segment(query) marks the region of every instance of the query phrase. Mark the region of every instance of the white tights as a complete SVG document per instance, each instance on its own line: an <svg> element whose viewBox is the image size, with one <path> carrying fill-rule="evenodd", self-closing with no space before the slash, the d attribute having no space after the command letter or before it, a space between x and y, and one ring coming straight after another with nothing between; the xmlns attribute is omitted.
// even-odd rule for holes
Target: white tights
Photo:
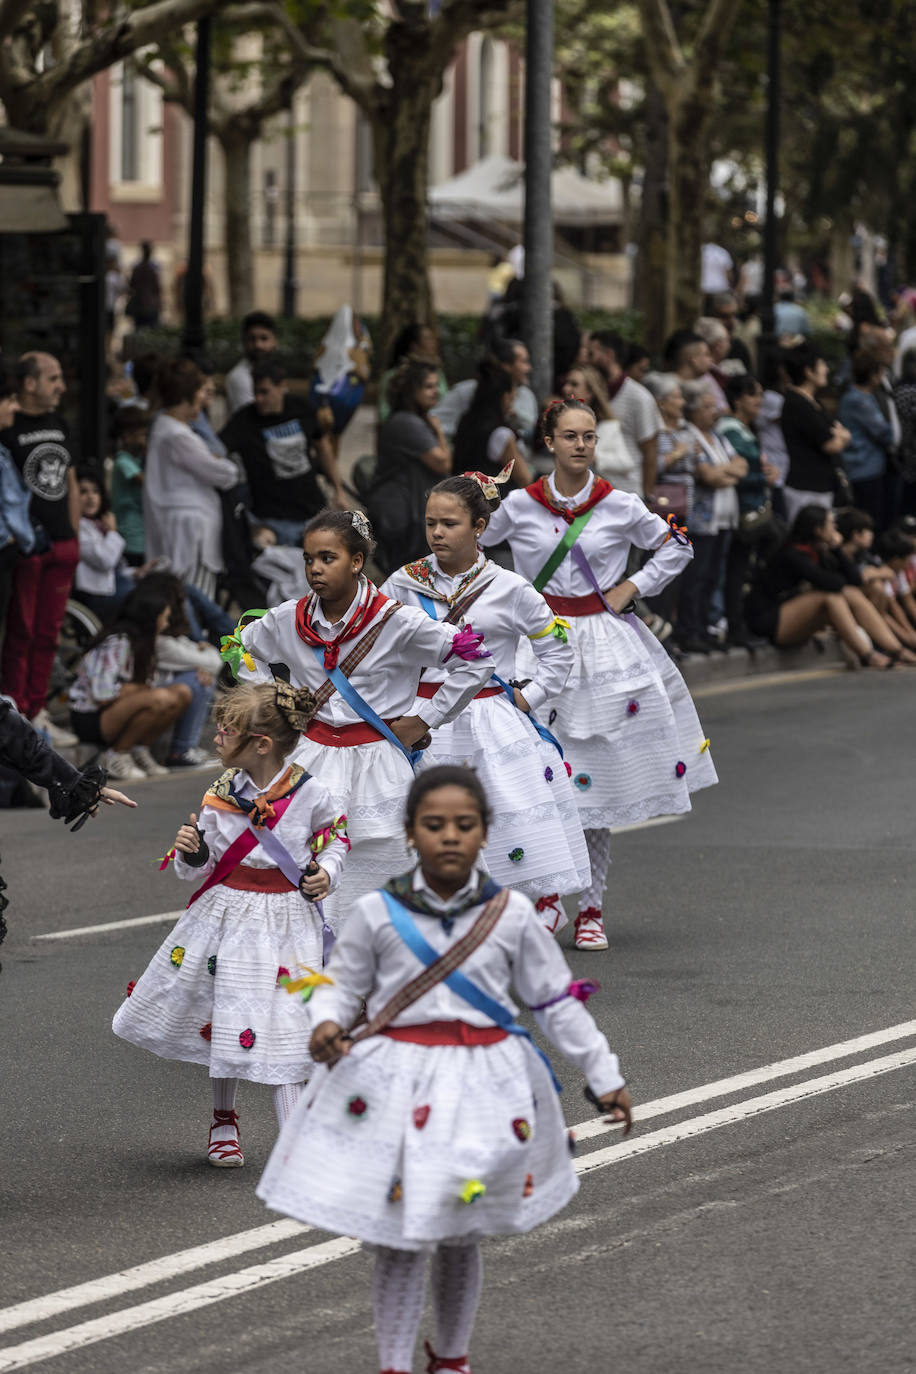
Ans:
<svg viewBox="0 0 916 1374"><path fill-rule="evenodd" d="M427 1254L377 1246L372 1285L373 1304L380 1365L383 1371L410 1371L425 1300ZM472 1242L459 1244L440 1244L432 1256L431 1285L436 1329L435 1352L444 1359L458 1360L467 1354L482 1288L482 1262L479 1243Z"/></svg>
<svg viewBox="0 0 916 1374"><path fill-rule="evenodd" d="M601 830L588 829L584 830L591 868L591 883L579 896L579 910L584 911L591 906L601 911L606 887L608 869L610 861L610 833L607 829Z"/></svg>
<svg viewBox="0 0 916 1374"><path fill-rule="evenodd" d="M272 1098L279 1126L282 1127L291 1114L305 1083L300 1083L276 1085L272 1087ZM234 1078L211 1079L214 1110L234 1111L239 1080ZM214 1127L215 1134L212 1140L228 1139L233 1136L235 1127L229 1125L221 1127Z"/></svg>

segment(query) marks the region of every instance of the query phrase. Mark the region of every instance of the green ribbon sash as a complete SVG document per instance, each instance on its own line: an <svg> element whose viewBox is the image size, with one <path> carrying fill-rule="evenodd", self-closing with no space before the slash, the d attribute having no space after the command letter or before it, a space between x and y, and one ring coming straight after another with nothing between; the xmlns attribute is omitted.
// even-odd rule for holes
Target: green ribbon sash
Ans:
<svg viewBox="0 0 916 1374"><path fill-rule="evenodd" d="M548 583L557 569L564 560L597 508L597 504L572 521L562 538L534 579L532 585L536 591L541 592Z"/></svg>

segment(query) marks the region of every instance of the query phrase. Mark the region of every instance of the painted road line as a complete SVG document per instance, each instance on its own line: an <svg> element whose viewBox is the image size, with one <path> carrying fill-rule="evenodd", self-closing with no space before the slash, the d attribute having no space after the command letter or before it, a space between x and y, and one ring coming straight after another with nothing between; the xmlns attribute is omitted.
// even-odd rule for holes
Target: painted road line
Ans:
<svg viewBox="0 0 916 1374"><path fill-rule="evenodd" d="M31 1325L71 1310L117 1297L125 1293L174 1278L181 1274L307 1233L311 1228L290 1220L280 1220L254 1229L237 1233L130 1268L14 1305L0 1311L0 1333L25 1325Z"/></svg>
<svg viewBox="0 0 916 1374"><path fill-rule="evenodd" d="M636 1103L636 1118L641 1122L759 1085L777 1078L790 1076L835 1060L847 1058L896 1041L916 1036L916 1019L767 1065L644 1104ZM573 1128L578 1142L620 1128L620 1123L607 1123L599 1117Z"/></svg>
<svg viewBox="0 0 916 1374"><path fill-rule="evenodd" d="M711 698L737 691L744 691L772 687L793 685L806 682L822 680L841 673L849 673L846 663L837 663L823 668L797 671L784 670L766 674L743 676L717 683L711 683L690 688L691 696L695 699Z"/></svg>
<svg viewBox="0 0 916 1374"><path fill-rule="evenodd" d="M682 1140L689 1139L721 1127L741 1122L768 1111L916 1064L916 1047L893 1054L731 1105L708 1114L690 1119L645 1135L628 1138L603 1149L592 1152L575 1161L576 1172L584 1174Z"/></svg>
<svg viewBox="0 0 916 1374"><path fill-rule="evenodd" d="M361 1250L359 1241L339 1239L294 1252L281 1258L247 1268L143 1304L84 1322L78 1325L0 1350L0 1371L12 1371L166 1320L172 1320L187 1313L349 1256Z"/></svg>
<svg viewBox="0 0 916 1374"><path fill-rule="evenodd" d="M231 1273L218 1279L41 1337L0 1350L0 1373L15 1370L162 1321L186 1314L198 1309L352 1255L362 1249L358 1242L343 1238L294 1252L279 1259ZM726 1126L741 1122L768 1111L848 1086L916 1063L916 1047L798 1084L641 1136L619 1142L576 1160L574 1166L578 1174L587 1174L647 1152Z"/></svg>
<svg viewBox="0 0 916 1374"><path fill-rule="evenodd" d="M309 1230L292 1221L282 1221L239 1233L68 1288L0 1310L0 1332L38 1322L64 1312L169 1279L192 1270ZM828 1046L636 1106L637 1123L749 1088L916 1035L916 1019ZM571 1127L578 1142L620 1129L620 1124L594 1118Z"/></svg>
<svg viewBox="0 0 916 1374"><path fill-rule="evenodd" d="M44 941L64 939L162 923L175 922L184 914L184 909L146 916L32 936L31 941Z"/></svg>

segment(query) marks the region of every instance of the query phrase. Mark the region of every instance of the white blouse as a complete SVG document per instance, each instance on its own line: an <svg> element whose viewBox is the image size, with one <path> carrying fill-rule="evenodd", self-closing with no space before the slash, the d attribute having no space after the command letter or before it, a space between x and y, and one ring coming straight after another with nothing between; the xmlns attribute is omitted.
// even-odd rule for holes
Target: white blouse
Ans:
<svg viewBox="0 0 916 1374"><path fill-rule="evenodd" d="M600 1096L625 1086L618 1060L582 1002L565 994L572 976L560 948L537 919L530 899L510 890L508 904L492 932L461 966L461 971L485 993L515 1013L517 1009L508 992L512 985L526 1005L533 1008L559 998L554 1004L534 1013L540 1031L582 1072L593 1091ZM310 1005L313 1026L327 1019L347 1028L354 1023L365 997L370 1018L419 972L422 966L393 928L381 893L370 893L355 901L325 971L334 984L316 987ZM492 1021L440 982L391 1022L393 1026L417 1025L440 1020L460 1020L475 1026L492 1026ZM410 913L424 937L440 956L467 933L483 909L480 903L456 917L449 935L443 922L430 915ZM417 868L413 887L446 913L449 907L431 892Z"/></svg>
<svg viewBox="0 0 916 1374"><path fill-rule="evenodd" d="M465 661L450 653L456 629L435 623L419 607L404 606L389 617L370 652L349 676L360 697L383 719L412 714L422 669L443 669L447 676L435 699L424 702L422 718L430 729L454 719L484 684L492 669L488 658ZM300 637L296 628L297 601L288 601L268 612L266 616L246 626L241 634L242 642L257 664L254 674L242 664L239 673L240 680L271 681L271 663L286 664L293 687L304 686L315 692L328 680L320 657ZM317 713L316 719L337 727L357 723L362 719L336 691ZM359 634L340 647L340 664L375 624L375 619ZM355 600L342 619L345 624L357 605ZM318 618L316 622L324 631L330 628Z"/></svg>
<svg viewBox="0 0 916 1374"><path fill-rule="evenodd" d="M469 608L461 622L484 634L484 647L491 652L490 669L508 682L515 674L515 659L520 636L528 636L537 659L536 675L522 690L526 700L534 712L546 699L560 695L574 663L573 649L550 632L555 617L544 600L523 577L488 561L482 553L476 565L485 565L479 577L486 580L485 588ZM390 577L383 589L389 595L415 605L426 588L403 567ZM454 597L467 571L453 577L442 572L435 557L430 555L428 561L433 573L433 585L439 595ZM433 669L424 674L424 681L443 681L442 670ZM442 620L449 609L445 602L433 601L438 617ZM476 580L468 586L468 594L479 586Z"/></svg>
<svg viewBox="0 0 916 1374"><path fill-rule="evenodd" d="M231 489L239 483L238 471L230 459L214 457L200 437L186 424L163 412L156 416L151 429L144 473L143 501L147 559L167 558L173 571L184 578L200 565L217 573L223 566L221 541L222 509L218 491Z"/></svg>
<svg viewBox="0 0 916 1374"><path fill-rule="evenodd" d="M631 546L655 551L654 556L630 578L641 597L656 595L675 578L693 558L692 546L668 537L669 529L663 518L650 512L638 496L613 489L598 505L576 541L586 556L603 591L607 591L624 579ZM479 540L486 547L508 539L517 571L529 581L533 581L569 527L562 518L538 502L524 489L515 489L504 500ZM579 597L591 594L594 590L570 552L553 574L543 591L556 596ZM552 497L559 504L574 507L587 499L595 479L591 472L585 487L572 498L561 497L556 489L552 473L548 479Z"/></svg>
<svg viewBox="0 0 916 1374"><path fill-rule="evenodd" d="M309 842L313 835L327 828L338 818L328 791L315 777L309 777L297 791L273 831L303 871L313 856ZM219 861L234 841L249 831L247 816L242 811L218 809L210 805L203 805L199 813L198 826L210 851L207 863L196 866L187 863L180 851L176 851L174 862L176 875L183 879L201 882L213 872ZM316 861L328 874L332 891L337 887L347 851L343 841L335 837L316 856ZM233 781L233 791L246 799L253 799L265 792L280 778L289 765L286 761L265 788L258 788L246 771L240 769ZM275 869L278 865L258 843L244 859L245 866L262 869Z"/></svg>

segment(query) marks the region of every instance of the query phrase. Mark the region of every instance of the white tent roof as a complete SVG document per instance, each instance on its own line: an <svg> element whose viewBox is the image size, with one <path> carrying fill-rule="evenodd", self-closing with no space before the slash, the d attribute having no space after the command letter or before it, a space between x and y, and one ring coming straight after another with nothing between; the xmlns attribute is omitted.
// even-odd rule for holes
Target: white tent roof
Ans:
<svg viewBox="0 0 916 1374"><path fill-rule="evenodd" d="M496 219L520 224L524 210L524 165L508 157L493 155L481 160L465 171L429 191L430 212L438 219ZM571 167L563 167L552 172L553 219L557 225L578 226L619 223L622 218L623 201L620 182L612 178L599 182L585 177Z"/></svg>

